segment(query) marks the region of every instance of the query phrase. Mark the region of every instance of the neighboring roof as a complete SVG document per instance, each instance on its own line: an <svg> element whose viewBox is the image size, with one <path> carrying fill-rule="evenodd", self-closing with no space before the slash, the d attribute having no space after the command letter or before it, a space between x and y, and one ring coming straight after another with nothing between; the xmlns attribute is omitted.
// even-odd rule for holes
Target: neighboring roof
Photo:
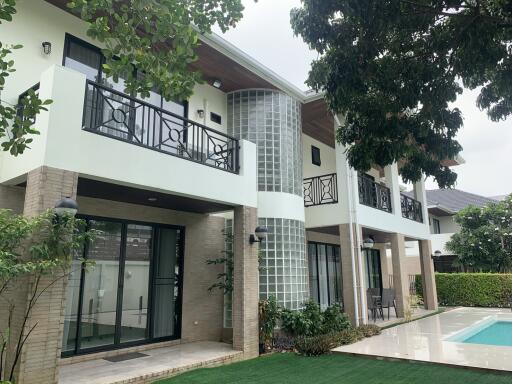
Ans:
<svg viewBox="0 0 512 384"><path fill-rule="evenodd" d="M508 195L499 195L490 197L488 198L499 201L504 201L505 199Z"/></svg>
<svg viewBox="0 0 512 384"><path fill-rule="evenodd" d="M443 211L447 214L454 214L469 206L483 207L490 203L497 203L496 199L486 197L456 189L438 189L436 190L430 190L426 191L428 205L429 211Z"/></svg>

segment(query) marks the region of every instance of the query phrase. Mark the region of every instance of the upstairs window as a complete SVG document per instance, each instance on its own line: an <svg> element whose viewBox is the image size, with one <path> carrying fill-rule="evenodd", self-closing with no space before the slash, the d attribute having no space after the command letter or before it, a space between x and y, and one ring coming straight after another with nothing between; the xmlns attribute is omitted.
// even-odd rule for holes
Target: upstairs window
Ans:
<svg viewBox="0 0 512 384"><path fill-rule="evenodd" d="M441 233L440 228L440 221L438 219L432 218L432 228L433 234L439 234Z"/></svg>
<svg viewBox="0 0 512 384"><path fill-rule="evenodd" d="M311 148L312 164L317 166L321 166L321 162L320 149L317 147L312 145Z"/></svg>

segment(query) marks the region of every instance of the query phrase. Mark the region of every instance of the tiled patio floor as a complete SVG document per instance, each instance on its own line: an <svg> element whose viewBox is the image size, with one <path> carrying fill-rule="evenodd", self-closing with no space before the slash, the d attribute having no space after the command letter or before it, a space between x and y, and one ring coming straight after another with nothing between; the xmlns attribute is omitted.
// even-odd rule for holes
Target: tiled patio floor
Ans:
<svg viewBox="0 0 512 384"><path fill-rule="evenodd" d="M178 372L202 366L218 364L234 361L241 357L241 352L232 350L232 345L216 342L197 342L154 349L141 352L146 356L114 363L103 359L92 360L63 366L60 369L60 375L59 384L94 384L149 383L160 378L168 377Z"/></svg>
<svg viewBox="0 0 512 384"><path fill-rule="evenodd" d="M370 314L370 318L367 324L376 324L381 327L385 327L397 323L403 322L405 318L397 318L395 314L393 309L390 310L390 316L388 320L387 313L387 309L384 309L384 320L378 317L374 323L372 316ZM431 310L427 310L423 308L417 308L413 310L412 319L416 319L435 312L435 311Z"/></svg>
<svg viewBox="0 0 512 384"><path fill-rule="evenodd" d="M460 343L445 340L460 331L484 319L496 316L503 318L512 319L511 309L464 308L458 308L436 315L384 330L381 335L366 339L354 344L336 348L334 352L413 360L498 370L512 371L512 347L495 346L489 345Z"/></svg>

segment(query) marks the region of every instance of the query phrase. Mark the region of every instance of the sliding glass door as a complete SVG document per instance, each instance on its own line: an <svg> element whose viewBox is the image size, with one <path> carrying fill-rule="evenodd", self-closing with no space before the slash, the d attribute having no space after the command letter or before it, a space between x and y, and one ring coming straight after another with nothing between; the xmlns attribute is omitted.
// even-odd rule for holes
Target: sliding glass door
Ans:
<svg viewBox="0 0 512 384"><path fill-rule="evenodd" d="M87 267L81 266L78 260L74 262L69 279L65 317L63 347L63 356L150 342L155 340L178 338L180 329L181 298L183 254L183 232L182 228L104 219L87 219L90 228L98 231L98 235L92 243L85 247L83 257L92 263Z"/></svg>
<svg viewBox="0 0 512 384"><path fill-rule="evenodd" d="M311 299L319 303L320 307L324 309L336 303L342 304L342 286L341 269L340 246L322 243L308 242L308 249L309 275L310 295Z"/></svg>
<svg viewBox="0 0 512 384"><path fill-rule="evenodd" d="M374 288L382 290L382 282L381 261L380 254L379 250L373 249L364 249L363 252L363 257L366 268L366 274L365 278L366 282L366 288Z"/></svg>

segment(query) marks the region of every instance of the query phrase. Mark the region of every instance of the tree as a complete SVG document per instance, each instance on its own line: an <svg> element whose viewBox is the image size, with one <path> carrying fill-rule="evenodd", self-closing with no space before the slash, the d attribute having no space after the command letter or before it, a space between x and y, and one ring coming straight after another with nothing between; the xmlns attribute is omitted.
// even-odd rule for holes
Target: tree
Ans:
<svg viewBox="0 0 512 384"><path fill-rule="evenodd" d="M195 84L201 82L201 75L189 67L197 58L194 50L199 44L199 33L210 33L213 25L218 25L223 32L235 25L242 17L243 6L240 0L158 0L74 0L66 3L70 10L88 23L87 34L102 43L106 62L103 67L103 73L117 82L121 77L124 81L125 91L147 97L152 90L157 90L167 101L187 99L192 94ZM0 103L0 139L6 139L2 146L4 150L9 150L14 156L22 153L32 141L27 135L38 134L33 125L35 116L49 104L50 100L40 100L34 91L29 91L19 106ZM14 71L14 62L8 57L14 49L22 49L21 45L2 46L0 42L0 92L2 92L7 76ZM11 21L16 11L16 0L0 0L0 21ZM137 76L134 68L138 69Z"/></svg>
<svg viewBox="0 0 512 384"><path fill-rule="evenodd" d="M16 368L25 344L38 325L31 318L35 306L44 293L57 283L67 278L70 272L70 266L73 255L82 250L85 244L93 239L96 233L92 230L87 229L84 221L70 217L56 218L54 212L50 210L34 218L28 218L14 214L9 210L2 209L0 213L0 305L2 317L2 321L6 320L6 327L0 330L0 382L14 382ZM28 305L20 307L16 300L19 295L28 298ZM15 322L14 318L22 320Z"/></svg>
<svg viewBox="0 0 512 384"><path fill-rule="evenodd" d="M440 187L453 186L457 175L442 163L444 159L453 158L462 150L455 138L463 123L461 111L449 105L462 93L464 87L471 89L482 87L477 105L486 111L493 121L505 119L512 111L512 2L508 0L302 0L302 7L292 10L291 20L294 31L322 55L312 65L307 84L318 91L324 91L327 104L334 113L344 115L347 119L337 132L337 140L348 147L348 159L352 167L364 172L373 164L384 166L401 160L400 172L405 181L418 181L424 173L435 178Z"/></svg>
<svg viewBox="0 0 512 384"><path fill-rule="evenodd" d="M458 262L463 266L474 271L503 273L512 271L512 194L503 201L490 204L482 208L471 206L464 209L455 216L455 220L461 227L459 233L454 234L445 247L458 255Z"/></svg>

